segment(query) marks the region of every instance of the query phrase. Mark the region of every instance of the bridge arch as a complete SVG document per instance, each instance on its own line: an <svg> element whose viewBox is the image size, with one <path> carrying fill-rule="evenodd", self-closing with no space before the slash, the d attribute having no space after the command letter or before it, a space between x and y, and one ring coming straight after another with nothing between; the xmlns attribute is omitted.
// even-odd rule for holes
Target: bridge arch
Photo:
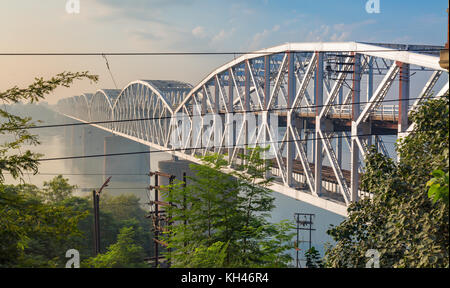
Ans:
<svg viewBox="0 0 450 288"><path fill-rule="evenodd" d="M91 101L93 97L93 94L89 93L85 93L77 97L76 95L74 98L74 111L79 119L87 119L87 121L90 121L90 116L91 118L90 111Z"/></svg>
<svg viewBox="0 0 450 288"><path fill-rule="evenodd" d="M211 151L222 153L226 152L232 165L240 162L239 153L245 152L245 147L257 144L270 145L274 156L272 160L272 175L276 177L272 190L345 216L347 204L371 195L359 189L359 175L364 169L364 159L369 145L375 144L381 153L388 153L381 137L387 135L398 137L411 130L414 125L408 120L408 112L413 110L425 97L431 95L440 96L448 92L448 73L439 66L437 51L442 47L422 45L374 44L351 42L332 43L289 43L243 55L215 69L195 86L176 81L142 80L131 82L120 93L115 101L109 101L113 112L111 119L124 121L112 124L107 130L158 149L173 148L169 142L171 133L180 127L179 121L169 121L179 113L183 113L191 124L184 145L172 154L191 161L198 161L195 154L205 154ZM78 112L84 104L79 95L71 100L61 100L61 111L83 121L90 121ZM222 119L220 133L208 135L208 140L201 139L204 124L210 120L203 113L219 114ZM236 114L257 118L256 125L249 125L249 121L233 122ZM108 108L108 101L92 99L91 108L91 119L96 111L95 105ZM216 143L218 139L221 145L199 149L209 142ZM272 129L274 118L278 118L281 128ZM192 125L195 116L201 117L201 125ZM146 118L146 121L125 121ZM64 109L65 104L75 109Z"/></svg>
<svg viewBox="0 0 450 288"><path fill-rule="evenodd" d="M114 103L113 110L113 116L114 120L144 119L149 119L144 121L127 121L114 123L113 130L154 143L163 146L168 145L170 130L170 124L174 106L177 101L181 101L186 93L191 89L192 85L178 81L160 80L140 80L129 83L121 92Z"/></svg>
<svg viewBox="0 0 450 288"><path fill-rule="evenodd" d="M122 90L116 89L101 89L96 91L91 101L90 111L91 121L94 122L105 121L109 121L114 120L113 115L113 106L115 102L121 91ZM112 123L103 123L99 125L112 129L113 125Z"/></svg>

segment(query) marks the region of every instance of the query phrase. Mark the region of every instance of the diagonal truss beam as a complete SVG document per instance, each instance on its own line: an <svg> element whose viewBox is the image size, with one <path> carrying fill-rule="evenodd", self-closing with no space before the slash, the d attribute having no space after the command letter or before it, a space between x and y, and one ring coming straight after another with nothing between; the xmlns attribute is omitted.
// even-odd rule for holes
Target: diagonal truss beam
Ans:
<svg viewBox="0 0 450 288"><path fill-rule="evenodd" d="M359 117L356 122L357 125L367 120L373 110L374 111L384 98L388 92L397 75L399 71L399 66L395 61L379 85L372 98L361 113Z"/></svg>

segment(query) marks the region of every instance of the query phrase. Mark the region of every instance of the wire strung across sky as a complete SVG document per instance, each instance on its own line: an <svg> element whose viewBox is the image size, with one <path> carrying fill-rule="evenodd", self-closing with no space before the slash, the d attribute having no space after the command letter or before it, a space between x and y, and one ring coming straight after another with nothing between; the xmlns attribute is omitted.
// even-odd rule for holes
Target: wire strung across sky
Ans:
<svg viewBox="0 0 450 288"><path fill-rule="evenodd" d="M104 173L62 173L64 172L58 173L53 172L51 173L42 172L44 173L37 172L39 173L22 173L25 174L33 175L52 176L62 175L67 176L102 176L106 174ZM114 173L112 174L107 172L108 176L149 176L149 174L135 173ZM11 175L11 173L2 173L6 175Z"/></svg>
<svg viewBox="0 0 450 288"><path fill-rule="evenodd" d="M150 188L148 187L105 187L105 189L111 190L147 190ZM91 190L98 189L98 187L77 187L73 189L82 190Z"/></svg>
<svg viewBox="0 0 450 288"><path fill-rule="evenodd" d="M12 131L26 129L34 129L53 128L62 127L77 126L114 123L129 122L140 121L159 120L175 118L175 119L180 120L179 116L164 116L162 117L151 117L131 119L97 121L74 123L59 124L41 125L26 127L4 128L0 129L0 131ZM302 106L279 108L264 109L248 110L240 110L227 113L221 112L213 113L217 115L236 114L247 113L272 112L270 111L282 111L300 109L310 109L326 107L345 106L350 106L360 104L366 104L373 103L370 101L358 101L360 102L338 103L326 104L306 106ZM420 100L432 99L440 97L431 96L429 97L421 97L402 99L390 99L388 100L384 99L376 102L379 103L398 102L422 99ZM195 116L199 117L204 116L210 113L200 113L193 115L186 115L186 117L190 117Z"/></svg>
<svg viewBox="0 0 450 288"><path fill-rule="evenodd" d="M173 56L185 56L208 55L239 55L250 54L263 55L284 53L284 51L280 52L258 51L235 51L213 52L185 52L182 51L178 52L10 52L12 53L4 52L0 53L0 56L103 56ZM329 53L367 53L390 52L438 52L445 48L441 48L402 49L398 48L375 49L363 50L350 50L328 51ZM315 52L313 51L292 51L295 52ZM326 53L327 51L320 51Z"/></svg>

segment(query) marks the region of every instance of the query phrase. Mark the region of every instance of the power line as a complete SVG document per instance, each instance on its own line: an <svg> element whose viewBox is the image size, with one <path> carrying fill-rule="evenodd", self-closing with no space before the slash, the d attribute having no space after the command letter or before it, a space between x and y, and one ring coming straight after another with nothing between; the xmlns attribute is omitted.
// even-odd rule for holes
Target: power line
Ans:
<svg viewBox="0 0 450 288"><path fill-rule="evenodd" d="M51 176L56 176L60 175L67 176L101 176L105 175L110 176L148 176L148 174L130 173L112 173L114 174L108 173L44 173L46 172L42 173L37 172L39 173L21 173L24 174L34 175ZM2 173L5 175L11 175L11 173Z"/></svg>
<svg viewBox="0 0 450 288"><path fill-rule="evenodd" d="M89 125L128 122L142 121L157 120L169 119L174 118L180 120L175 116L165 116L161 117L154 117L131 119L112 120L98 121L94 121L77 123L57 124L43 125L27 127L18 127L10 129L0 129L0 131L12 131L26 129L32 129L55 128L59 127L80 126ZM214 113L214 115L222 115L233 114L250 113L278 111L292 110L299 109L310 109L326 107L345 106L349 106L359 104L366 104L373 103L370 101L358 101L360 102L341 103L337 103L306 106L301 106L281 108L262 109L238 111L235 111L227 113L222 112ZM415 97L417 98L399 99L390 99L388 100L384 99L376 102L379 103L397 102L423 99L421 100L431 99L435 99L439 97ZM197 115L187 115L187 117L196 116L202 117L200 116L211 115L208 113L200 113Z"/></svg>
<svg viewBox="0 0 450 288"><path fill-rule="evenodd" d="M109 189L118 190L148 190L148 187L108 187L103 189L107 190L111 190ZM82 188L77 187L73 189L84 190L91 190L98 189L98 187L80 187Z"/></svg>
<svg viewBox="0 0 450 288"><path fill-rule="evenodd" d="M106 66L108 70L112 80L114 84L116 89L118 89L118 87L114 78L111 70L109 64L108 60L106 56L107 55L102 55L106 62Z"/></svg>
<svg viewBox="0 0 450 288"><path fill-rule="evenodd" d="M264 55L285 53L286 51L275 52L263 51L235 51L213 52L185 52L179 51L181 52L34 52L0 53L0 56L105 56L176 56L186 56L209 55L235 55L239 54L243 55L248 54ZM391 48L381 49L359 50L360 51L350 50L328 51L318 51L325 53L361 53L384 52L438 52L445 48L441 48L404 49L396 48L398 49ZM291 51L295 53L313 53L317 51Z"/></svg>

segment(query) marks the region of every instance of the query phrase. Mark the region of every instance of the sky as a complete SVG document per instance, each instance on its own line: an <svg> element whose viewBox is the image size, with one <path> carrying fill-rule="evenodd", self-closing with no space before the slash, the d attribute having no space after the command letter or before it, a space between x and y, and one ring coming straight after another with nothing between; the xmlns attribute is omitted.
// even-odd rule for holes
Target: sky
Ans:
<svg viewBox="0 0 450 288"><path fill-rule="evenodd" d="M380 13L366 13L366 0L252 0L246 1L182 0L80 0L80 13L67 13L66 7L68 0L0 0L0 53L31 52L218 52L251 51L289 42L354 41L389 43L443 45L447 40L447 12L448 2L444 0L419 1L415 0L380 0ZM103 58L98 56L0 56L0 92L17 85L23 87L33 82L34 77L48 78L63 71L87 71L100 76L100 81L94 84L87 81L79 81L69 88L59 88L45 99L51 104L55 104L59 99L114 86ZM138 79L173 80L185 81L194 85L201 81L208 73L232 59L232 55L202 56L108 56L110 67L119 89L123 88L130 82Z"/></svg>

